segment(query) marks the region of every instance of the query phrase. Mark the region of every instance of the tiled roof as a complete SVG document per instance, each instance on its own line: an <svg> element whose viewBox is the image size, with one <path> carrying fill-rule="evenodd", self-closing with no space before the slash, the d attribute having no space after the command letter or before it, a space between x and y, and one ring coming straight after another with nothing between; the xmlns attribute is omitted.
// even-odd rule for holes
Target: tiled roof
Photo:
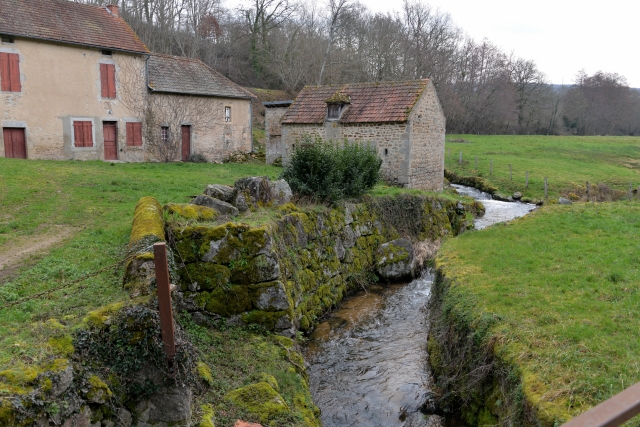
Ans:
<svg viewBox="0 0 640 427"><path fill-rule="evenodd" d="M150 56L148 64L149 87L155 92L164 92L185 94L217 96L235 98L251 98L255 96L249 92L198 60L182 57L155 54Z"/></svg>
<svg viewBox="0 0 640 427"><path fill-rule="evenodd" d="M327 114L327 100L337 99L348 97L350 104L343 113L339 121L341 123L363 123L406 122L413 107L428 83L427 79L413 81L387 82L318 86L308 86L303 88L282 119L282 123L297 124L318 124L324 122Z"/></svg>
<svg viewBox="0 0 640 427"><path fill-rule="evenodd" d="M123 19L112 15L106 8L61 0L0 0L0 34L5 34L28 38L42 39L90 46L100 48L145 53L149 51Z"/></svg>

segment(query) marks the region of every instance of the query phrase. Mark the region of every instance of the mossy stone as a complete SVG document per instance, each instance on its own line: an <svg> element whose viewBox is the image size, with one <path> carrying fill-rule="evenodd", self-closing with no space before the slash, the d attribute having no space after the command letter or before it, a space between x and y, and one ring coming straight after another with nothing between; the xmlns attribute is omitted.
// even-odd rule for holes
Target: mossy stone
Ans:
<svg viewBox="0 0 640 427"><path fill-rule="evenodd" d="M211 370L207 364L203 362L197 362L196 367L196 371L198 375L199 378L204 381L207 385L212 386L213 386L214 382Z"/></svg>
<svg viewBox="0 0 640 427"><path fill-rule="evenodd" d="M242 314L241 318L244 323L249 324L258 324L264 326L266 329L271 330L275 329L276 323L284 316L290 315L287 311L282 311L270 312L258 310L254 310L247 313Z"/></svg>
<svg viewBox="0 0 640 427"><path fill-rule="evenodd" d="M156 199L152 197L143 197L138 202L135 208L131 234L129 244L131 247L144 238L152 237L160 241L165 240L164 224L162 212L162 208Z"/></svg>
<svg viewBox="0 0 640 427"><path fill-rule="evenodd" d="M229 392L224 398L236 406L259 418L260 422L264 424L268 423L276 418L289 412L289 408L287 404L284 400L272 386L266 382L259 382Z"/></svg>
<svg viewBox="0 0 640 427"><path fill-rule="evenodd" d="M214 409L212 405L205 404L207 405L201 405L202 417L200 423L199 422L198 427L215 427L215 425L213 421L214 413Z"/></svg>
<svg viewBox="0 0 640 427"><path fill-rule="evenodd" d="M242 313L252 308L248 287L240 285L231 285L228 289L222 288L218 288L211 291L205 306L206 310L214 314L218 314L225 317L229 317L236 314Z"/></svg>
<svg viewBox="0 0 640 427"><path fill-rule="evenodd" d="M69 334L63 334L65 335L54 336L48 339L48 344L53 353L64 357L70 356L74 352L73 339Z"/></svg>
<svg viewBox="0 0 640 427"><path fill-rule="evenodd" d="M196 263L187 264L185 268L180 271L180 275L183 283L197 283L200 289L207 291L216 289L221 287L225 287L230 283L231 277L231 273L228 267L219 264L204 262L194 262Z"/></svg>
<svg viewBox="0 0 640 427"><path fill-rule="evenodd" d="M214 221L219 216L219 212L212 208L193 204L178 204L173 203L165 205L164 210L170 214L175 215L188 220L205 221Z"/></svg>
<svg viewBox="0 0 640 427"><path fill-rule="evenodd" d="M87 400L94 403L103 404L107 402L112 396L112 392L104 381L102 381L99 377L95 375L91 375L88 379L89 389L86 394Z"/></svg>
<svg viewBox="0 0 640 427"><path fill-rule="evenodd" d="M279 387L277 381L274 376L264 373L263 372L260 376L261 381L264 382L268 383L275 391L279 392Z"/></svg>

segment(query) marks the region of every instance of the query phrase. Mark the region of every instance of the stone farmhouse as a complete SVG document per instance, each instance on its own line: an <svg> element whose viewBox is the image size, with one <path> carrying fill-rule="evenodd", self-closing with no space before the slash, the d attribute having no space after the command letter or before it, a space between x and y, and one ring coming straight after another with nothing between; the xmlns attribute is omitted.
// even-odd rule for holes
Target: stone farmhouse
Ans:
<svg viewBox="0 0 640 427"><path fill-rule="evenodd" d="M438 191L443 189L444 167L445 117L432 82L427 79L412 81L364 83L305 87L290 105L266 105L266 126L270 137L267 141L268 160L272 161L281 155L283 163L287 162L295 144L306 134L326 140L367 143L374 146L383 162L382 171L387 180L406 187ZM280 127L268 121L280 119Z"/></svg>
<svg viewBox="0 0 640 427"><path fill-rule="evenodd" d="M0 0L0 157L47 159L105 160L109 161L184 160L192 153L201 153L211 161L219 161L234 152L252 150L251 94L198 60L152 54L120 16L117 5L101 7L60 0Z"/></svg>

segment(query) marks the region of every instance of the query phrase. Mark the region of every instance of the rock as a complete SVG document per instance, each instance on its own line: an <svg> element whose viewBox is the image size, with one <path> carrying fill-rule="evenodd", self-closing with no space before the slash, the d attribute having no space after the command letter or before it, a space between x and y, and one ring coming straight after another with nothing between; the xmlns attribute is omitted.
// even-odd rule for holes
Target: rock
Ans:
<svg viewBox="0 0 640 427"><path fill-rule="evenodd" d="M276 256L259 255L247 262L246 265L242 265L240 261L234 261L234 268L231 268L231 283L249 284L252 284L271 281L280 278L280 267Z"/></svg>
<svg viewBox="0 0 640 427"><path fill-rule="evenodd" d="M274 285L263 289L255 302L256 308L268 311L280 311L290 309L289 301L284 286L281 282L275 282ZM284 326L279 329L287 328L291 326Z"/></svg>
<svg viewBox="0 0 640 427"><path fill-rule="evenodd" d="M388 281L399 281L405 279L410 279L413 275L415 264L413 246L408 239L401 238L390 242L382 244L375 253L375 262L377 274L382 278Z"/></svg>
<svg viewBox="0 0 640 427"><path fill-rule="evenodd" d="M196 205L209 207L217 211L222 215L236 216L239 214L239 210L234 206L221 200L216 199L211 197L204 194L200 194L196 198L190 202Z"/></svg>
<svg viewBox="0 0 640 427"><path fill-rule="evenodd" d="M508 196L506 201L510 202L514 202L515 201L513 197L512 196Z"/></svg>
<svg viewBox="0 0 640 427"><path fill-rule="evenodd" d="M205 188L204 193L206 195L220 200L228 203L232 203L234 194L234 188L230 186L218 184L210 184Z"/></svg>
<svg viewBox="0 0 640 427"><path fill-rule="evenodd" d="M236 202L238 199L238 195L242 194L244 197L244 201L249 209L253 209L270 205L272 201L270 179L266 177L248 177L237 180L234 184L234 192ZM237 203L236 206L240 209Z"/></svg>
<svg viewBox="0 0 640 427"><path fill-rule="evenodd" d="M236 206L239 211L243 213L249 210L249 206L246 200L245 194L239 193L235 196L233 204Z"/></svg>
<svg viewBox="0 0 640 427"><path fill-rule="evenodd" d="M115 412L116 426L121 427L130 427L133 421L131 413L126 409L124 408L118 408Z"/></svg>
<svg viewBox="0 0 640 427"><path fill-rule="evenodd" d="M274 206L279 206L288 203L291 199L293 195L292 191L289 185L284 179L270 182L271 201Z"/></svg>
<svg viewBox="0 0 640 427"><path fill-rule="evenodd" d="M353 217L353 213L356 209L356 205L353 203L345 203L345 225L349 225L350 224L354 221Z"/></svg>
<svg viewBox="0 0 640 427"><path fill-rule="evenodd" d="M461 213L465 211L465 208L462 202L458 201L456 204L456 211L459 213Z"/></svg>
<svg viewBox="0 0 640 427"><path fill-rule="evenodd" d="M52 397L57 397L61 395L69 388L73 381L73 367L69 364L58 376L54 383L51 393Z"/></svg>
<svg viewBox="0 0 640 427"><path fill-rule="evenodd" d="M278 417L289 412L289 407L282 397L275 391L271 385L266 382L258 382L229 392L224 398L231 402L236 406L258 417L262 423L266 424Z"/></svg>
<svg viewBox="0 0 640 427"><path fill-rule="evenodd" d="M520 192L515 192L512 196L512 197L514 200L518 200L522 199L522 193Z"/></svg>
<svg viewBox="0 0 640 427"><path fill-rule="evenodd" d="M566 198L562 197L561 196L558 200L559 205L560 204L567 205L571 205L572 203L572 201Z"/></svg>
<svg viewBox="0 0 640 427"><path fill-rule="evenodd" d="M86 406L84 406L83 410L75 414L66 420L62 425L62 427L90 427L91 425L90 416L91 418L91 413L90 409Z"/></svg>

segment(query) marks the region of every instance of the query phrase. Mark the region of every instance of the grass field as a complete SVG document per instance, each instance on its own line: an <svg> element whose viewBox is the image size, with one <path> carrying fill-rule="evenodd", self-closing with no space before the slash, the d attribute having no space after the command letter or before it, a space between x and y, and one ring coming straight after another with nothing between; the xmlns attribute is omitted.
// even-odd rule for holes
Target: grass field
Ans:
<svg viewBox="0 0 640 427"><path fill-rule="evenodd" d="M0 279L0 306L61 285L108 266L114 265L102 273L43 298L39 298L7 309L0 309L0 370L17 363L37 363L50 352L37 324L54 317L72 328L91 310L103 305L128 298L128 294L122 290L121 282L123 270L117 263L123 259L129 236L134 207L140 197L149 195L157 198L161 203L189 201L189 196L201 193L208 183L232 184L238 178L251 175L265 175L276 177L281 170L270 166L227 164L223 165L182 163L166 164L111 164L102 162L46 161L26 161L0 158L0 253L8 253L12 248L28 241L37 244L40 236L58 233L62 230L70 231L70 237L44 257L22 260L20 269L9 278Z"/></svg>
<svg viewBox="0 0 640 427"><path fill-rule="evenodd" d="M507 136L447 135L445 167L459 175L484 177L497 187L500 193L507 195L519 190L526 197L542 199L544 195L544 177L548 177L548 189L549 199L572 193L582 197L586 191L586 180L591 184L604 183L612 188L627 192L630 182L636 189L640 184L640 137L589 137L567 136ZM529 171L529 187L525 188L526 171ZM509 164L512 165L513 180L509 179ZM463 155L463 165L459 164L460 151ZM493 161L493 172L490 176L490 161ZM475 157L478 156L478 167L476 172ZM462 140L466 142L452 142Z"/></svg>

